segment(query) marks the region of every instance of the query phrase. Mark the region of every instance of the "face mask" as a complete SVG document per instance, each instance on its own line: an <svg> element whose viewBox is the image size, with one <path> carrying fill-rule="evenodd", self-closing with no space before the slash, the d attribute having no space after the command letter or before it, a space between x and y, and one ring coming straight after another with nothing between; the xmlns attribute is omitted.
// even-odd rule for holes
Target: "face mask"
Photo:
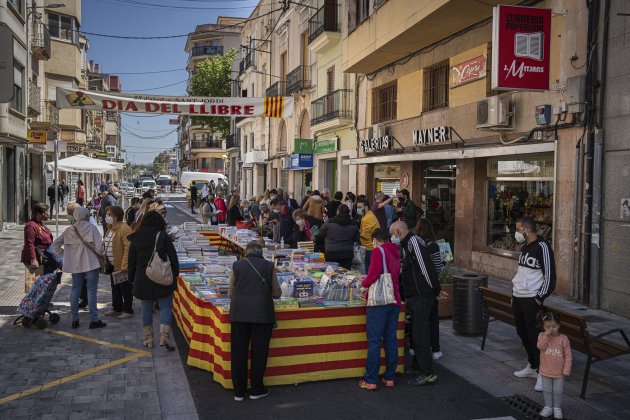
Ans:
<svg viewBox="0 0 630 420"><path fill-rule="evenodd" d="M298 219L297 221L296 219L296 224L300 226L304 224L304 220L302 219Z"/></svg>
<svg viewBox="0 0 630 420"><path fill-rule="evenodd" d="M279 209L275 209L274 208L273 213L277 214L281 211Z"/></svg>
<svg viewBox="0 0 630 420"><path fill-rule="evenodd" d="M391 242L397 245L399 245L401 241L400 240L396 235L393 235L391 238Z"/></svg>
<svg viewBox="0 0 630 420"><path fill-rule="evenodd" d="M515 235L514 235L517 242L522 243L526 241L526 237L523 234L523 233L517 231L516 233L515 231Z"/></svg>
<svg viewBox="0 0 630 420"><path fill-rule="evenodd" d="M365 211L365 209L363 208L357 208L357 214L359 215L363 215Z"/></svg>
<svg viewBox="0 0 630 420"><path fill-rule="evenodd" d="M66 216L68 221L72 224L75 222L75 219L73 215L68 215Z"/></svg>
<svg viewBox="0 0 630 420"><path fill-rule="evenodd" d="M111 224L109 225L113 224L113 217L111 216L106 216L105 219L106 224Z"/></svg>
<svg viewBox="0 0 630 420"><path fill-rule="evenodd" d="M270 195L270 199L272 200L276 198L276 195Z"/></svg>

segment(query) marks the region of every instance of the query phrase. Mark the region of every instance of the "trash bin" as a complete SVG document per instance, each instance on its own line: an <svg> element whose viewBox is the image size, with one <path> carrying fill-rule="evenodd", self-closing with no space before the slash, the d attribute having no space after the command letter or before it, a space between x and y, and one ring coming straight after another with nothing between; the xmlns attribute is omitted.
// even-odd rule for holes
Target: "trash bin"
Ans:
<svg viewBox="0 0 630 420"><path fill-rule="evenodd" d="M455 332L467 335L476 335L483 334L484 327L483 312L483 302L481 294L478 288L481 286L487 286L487 276L483 276L476 273L466 273L453 276L453 328Z"/></svg>

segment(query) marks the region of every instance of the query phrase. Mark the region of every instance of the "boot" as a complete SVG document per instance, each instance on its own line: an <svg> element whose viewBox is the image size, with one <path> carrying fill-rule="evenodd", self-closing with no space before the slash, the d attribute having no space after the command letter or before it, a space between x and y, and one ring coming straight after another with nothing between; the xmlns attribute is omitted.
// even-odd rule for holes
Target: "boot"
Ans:
<svg viewBox="0 0 630 420"><path fill-rule="evenodd" d="M164 347L168 350L171 351L175 350L174 344L172 343L170 338L171 326L169 325L161 324L160 327L160 346Z"/></svg>
<svg viewBox="0 0 630 420"><path fill-rule="evenodd" d="M145 338L143 344L145 346L149 348L153 348L154 335L153 330L153 325L147 325L149 326L144 326L144 334Z"/></svg>

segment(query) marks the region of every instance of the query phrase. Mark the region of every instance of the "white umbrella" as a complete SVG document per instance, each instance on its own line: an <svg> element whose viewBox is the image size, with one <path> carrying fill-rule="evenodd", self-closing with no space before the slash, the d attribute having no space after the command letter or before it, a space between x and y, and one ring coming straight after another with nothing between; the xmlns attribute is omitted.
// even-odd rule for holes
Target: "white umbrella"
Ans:
<svg viewBox="0 0 630 420"><path fill-rule="evenodd" d="M103 160L95 159L82 155L76 155L57 161L57 168L59 171L70 172L95 173L102 173L115 172L118 168L114 165L118 165L117 163L109 162ZM55 167L54 162L46 164L49 171L54 171Z"/></svg>

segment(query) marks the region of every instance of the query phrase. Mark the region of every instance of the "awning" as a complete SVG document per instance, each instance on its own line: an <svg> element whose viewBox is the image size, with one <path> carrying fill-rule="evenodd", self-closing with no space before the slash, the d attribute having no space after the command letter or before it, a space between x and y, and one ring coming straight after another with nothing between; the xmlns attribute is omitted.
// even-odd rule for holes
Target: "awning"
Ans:
<svg viewBox="0 0 630 420"><path fill-rule="evenodd" d="M409 161L446 160L450 160L497 156L510 155L514 155L555 151L555 143L551 142L543 143L526 143L506 146L498 145L479 147L473 147L457 149L439 150L382 155L378 155L344 160L343 164L348 165L352 165Z"/></svg>
<svg viewBox="0 0 630 420"><path fill-rule="evenodd" d="M92 158L82 155L77 155L62 159L57 162L57 169L60 171L69 172L92 173L102 173L115 172L121 164ZM47 163L47 169L50 171L54 171L54 162Z"/></svg>

